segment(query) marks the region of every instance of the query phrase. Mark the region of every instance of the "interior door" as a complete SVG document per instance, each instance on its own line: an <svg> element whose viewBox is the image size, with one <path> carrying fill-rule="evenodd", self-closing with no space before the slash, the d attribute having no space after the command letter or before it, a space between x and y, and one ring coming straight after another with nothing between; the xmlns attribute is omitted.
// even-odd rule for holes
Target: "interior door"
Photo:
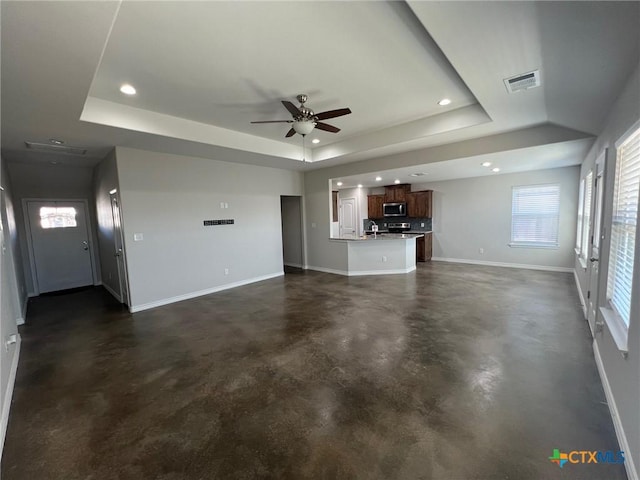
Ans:
<svg viewBox="0 0 640 480"><path fill-rule="evenodd" d="M598 292L600 245L602 238L602 231L601 229L604 192L604 169L606 158L606 150L596 161L596 174L593 187L593 198L591 216L591 227L589 241L589 255L587 264L588 284L589 285L587 297L587 319L593 335L595 333L596 311L598 307Z"/></svg>
<svg viewBox="0 0 640 480"><path fill-rule="evenodd" d="M126 305L129 305L128 281L124 249L124 240L121 221L121 217L119 203L116 193L111 193L110 196L111 200L114 234L114 241L115 249L114 256L116 257L117 271L119 283L119 287L120 301Z"/></svg>
<svg viewBox="0 0 640 480"><path fill-rule="evenodd" d="M340 210L339 214L340 218L340 233L342 237L355 237L357 234L356 221L357 223L356 204L355 198L348 198L340 200Z"/></svg>
<svg viewBox="0 0 640 480"><path fill-rule="evenodd" d="M80 287L93 284L93 274L89 241L88 226L85 203L81 201L27 201L27 207L32 249L36 278L37 290L42 293Z"/></svg>

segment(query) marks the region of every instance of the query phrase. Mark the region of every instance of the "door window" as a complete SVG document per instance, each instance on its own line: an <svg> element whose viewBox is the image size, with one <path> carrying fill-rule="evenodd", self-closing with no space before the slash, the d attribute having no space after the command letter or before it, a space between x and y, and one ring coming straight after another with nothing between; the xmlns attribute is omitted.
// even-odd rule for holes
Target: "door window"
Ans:
<svg viewBox="0 0 640 480"><path fill-rule="evenodd" d="M41 207L39 211L41 228L45 229L77 227L77 223L76 218L77 212L74 207L50 207Z"/></svg>

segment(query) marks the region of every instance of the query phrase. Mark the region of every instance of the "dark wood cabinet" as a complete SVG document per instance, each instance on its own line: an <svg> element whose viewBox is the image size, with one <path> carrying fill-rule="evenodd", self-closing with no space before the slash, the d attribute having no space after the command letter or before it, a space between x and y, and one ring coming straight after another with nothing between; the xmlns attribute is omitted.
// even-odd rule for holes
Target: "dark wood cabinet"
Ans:
<svg viewBox="0 0 640 480"><path fill-rule="evenodd" d="M408 193L406 196L407 210L407 216L414 218L432 218L432 190L422 191Z"/></svg>
<svg viewBox="0 0 640 480"><path fill-rule="evenodd" d="M401 203L406 202L406 196L410 191L411 186L408 184L398 184L400 185L385 186L384 202L389 203Z"/></svg>
<svg viewBox="0 0 640 480"><path fill-rule="evenodd" d="M383 218L383 204L385 201L385 195L368 195L368 219L379 219Z"/></svg>
<svg viewBox="0 0 640 480"><path fill-rule="evenodd" d="M423 262L430 261L432 257L432 233L425 233L424 237L416 238L416 262Z"/></svg>

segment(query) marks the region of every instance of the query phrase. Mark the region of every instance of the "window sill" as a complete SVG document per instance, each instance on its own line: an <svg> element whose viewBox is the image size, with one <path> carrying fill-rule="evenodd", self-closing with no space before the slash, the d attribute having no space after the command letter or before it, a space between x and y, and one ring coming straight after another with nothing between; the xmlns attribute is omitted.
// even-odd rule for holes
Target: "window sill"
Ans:
<svg viewBox="0 0 640 480"><path fill-rule="evenodd" d="M509 243L508 246L512 248L518 248L541 249L559 249L558 244L554 245L534 244L528 243Z"/></svg>
<svg viewBox="0 0 640 480"><path fill-rule="evenodd" d="M628 329L622 319L612 308L600 307L600 311L608 327L612 337L618 349L625 358L628 356Z"/></svg>

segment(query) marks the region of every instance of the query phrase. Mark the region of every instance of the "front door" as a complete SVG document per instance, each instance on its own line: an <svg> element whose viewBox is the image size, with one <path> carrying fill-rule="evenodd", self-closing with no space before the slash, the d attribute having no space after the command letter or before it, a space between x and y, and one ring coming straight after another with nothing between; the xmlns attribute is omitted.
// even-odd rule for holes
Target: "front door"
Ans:
<svg viewBox="0 0 640 480"><path fill-rule="evenodd" d="M81 201L27 201L27 207L35 274L34 282L39 293L43 293L85 286L93 284L93 274L89 241L88 226L85 203Z"/></svg>
<svg viewBox="0 0 640 480"><path fill-rule="evenodd" d="M357 220L355 198L347 198L345 199L341 199L340 204L340 210L339 214L340 218L340 233L342 237L353 238L357 235L356 224Z"/></svg>
<svg viewBox="0 0 640 480"><path fill-rule="evenodd" d="M591 217L592 218L589 242L588 270L588 276L587 313L587 319L592 332L595 333L596 311L598 307L598 288L599 266L599 258L601 239L602 207L603 209L604 170L606 159L606 151L596 160L596 173L595 182L593 186L593 197Z"/></svg>

